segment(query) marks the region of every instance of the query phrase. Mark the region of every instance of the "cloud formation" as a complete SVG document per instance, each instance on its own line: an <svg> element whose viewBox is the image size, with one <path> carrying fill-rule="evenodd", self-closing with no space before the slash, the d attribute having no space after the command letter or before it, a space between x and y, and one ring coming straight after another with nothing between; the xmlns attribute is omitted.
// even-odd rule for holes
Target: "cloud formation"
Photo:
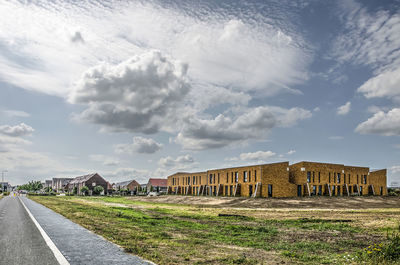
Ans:
<svg viewBox="0 0 400 265"><path fill-rule="evenodd" d="M252 139L259 139L266 135L273 127L289 127L294 125L300 120L310 118L312 115L310 111L299 108L286 109L278 107L271 107L259 107L248 109L241 114L231 117L220 114L213 119L202 119L195 117L189 117L185 119L185 127L179 132L175 141L180 144L186 149L193 150L200 150L223 147L235 143L242 143Z"/></svg>
<svg viewBox="0 0 400 265"><path fill-rule="evenodd" d="M113 157L108 156L99 154L93 154L89 156L89 159L92 161L99 162L105 166L116 166L120 164L120 161L117 159Z"/></svg>
<svg viewBox="0 0 400 265"><path fill-rule="evenodd" d="M0 134L6 135L8 136L17 137L26 136L32 134L34 131L34 129L30 126L23 123L21 123L21 124L13 126L8 125L4 125L0 126Z"/></svg>
<svg viewBox="0 0 400 265"><path fill-rule="evenodd" d="M187 167L187 166L192 164L196 162L195 161L193 157L191 155L187 154L185 155L179 156L175 158L168 156L160 159L158 163L161 166L165 168L169 168L182 169Z"/></svg>
<svg viewBox="0 0 400 265"><path fill-rule="evenodd" d="M350 112L351 106L351 102L349 101L347 102L343 105L339 107L338 106L337 113L339 115L346 115Z"/></svg>
<svg viewBox="0 0 400 265"><path fill-rule="evenodd" d="M358 125L355 130L357 133L364 134L377 134L387 136L400 136L400 108L395 108L387 112L380 111L376 113L366 121Z"/></svg>
<svg viewBox="0 0 400 265"><path fill-rule="evenodd" d="M158 51L150 51L131 58L116 65L103 64L90 68L77 83L69 97L70 102L88 105L87 109L75 117L80 120L102 125L106 129L113 131L121 131L149 133L156 133L168 122L172 122L175 118L177 109L180 103L189 91L190 87L186 79L187 65L171 59Z"/></svg>
<svg viewBox="0 0 400 265"><path fill-rule="evenodd" d="M153 139L141 137L133 137L133 143L129 144L119 144L114 146L114 151L119 154L134 154L132 153L150 154L155 153L161 149L163 145L153 140Z"/></svg>

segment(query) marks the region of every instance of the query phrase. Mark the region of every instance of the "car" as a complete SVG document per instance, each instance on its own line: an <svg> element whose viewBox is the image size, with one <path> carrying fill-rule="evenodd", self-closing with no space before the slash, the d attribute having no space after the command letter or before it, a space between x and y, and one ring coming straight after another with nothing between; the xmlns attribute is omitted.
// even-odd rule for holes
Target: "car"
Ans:
<svg viewBox="0 0 400 265"><path fill-rule="evenodd" d="M147 196L157 196L160 194L157 192L149 192Z"/></svg>

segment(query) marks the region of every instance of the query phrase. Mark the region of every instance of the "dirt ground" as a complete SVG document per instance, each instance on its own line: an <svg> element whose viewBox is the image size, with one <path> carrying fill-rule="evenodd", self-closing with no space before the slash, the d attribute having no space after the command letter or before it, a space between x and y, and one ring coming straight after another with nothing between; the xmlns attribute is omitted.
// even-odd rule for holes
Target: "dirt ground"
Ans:
<svg viewBox="0 0 400 265"><path fill-rule="evenodd" d="M164 203L179 204L194 205L221 208L238 208L261 209L277 209L281 208L290 209L322 209L347 210L352 209L356 210L365 209L377 209L400 208L400 197L345 197L313 197L291 198L247 198L239 197L235 198L227 197L208 197L165 195L167 196L149 197L133 197L134 200L151 202Z"/></svg>

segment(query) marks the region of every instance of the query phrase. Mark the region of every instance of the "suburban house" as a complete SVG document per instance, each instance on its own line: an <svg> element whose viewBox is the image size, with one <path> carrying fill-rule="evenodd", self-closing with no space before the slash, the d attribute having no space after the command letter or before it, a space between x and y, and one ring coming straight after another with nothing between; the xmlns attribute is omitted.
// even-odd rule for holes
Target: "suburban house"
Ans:
<svg viewBox="0 0 400 265"><path fill-rule="evenodd" d="M66 188L68 184L74 178L53 178L52 181L52 190L55 191L61 192L65 191Z"/></svg>
<svg viewBox="0 0 400 265"><path fill-rule="evenodd" d="M12 190L12 186L7 182L0 182L0 190L3 192L11 191Z"/></svg>
<svg viewBox="0 0 400 265"><path fill-rule="evenodd" d="M52 188L52 180L45 180L43 187L44 188Z"/></svg>
<svg viewBox="0 0 400 265"><path fill-rule="evenodd" d="M312 162L307 162L303 161L289 166L289 162L285 162L219 169L215 169L202 172L189 173L185 172L179 172L168 177L168 193L173 194L196 195L263 197L328 196L373 195L387 195L387 184L386 169L378 170L371 170L367 167L347 166L340 164L336 164Z"/></svg>
<svg viewBox="0 0 400 265"><path fill-rule="evenodd" d="M83 186L87 186L89 188L89 192L90 196L93 192L93 189L97 186L102 186L104 190L105 194L108 190L108 182L98 174L96 173L92 173L94 174L90 174L82 176L77 177L71 180L68 184L68 191L72 194L76 188L76 190L77 194L81 194L81 190Z"/></svg>
<svg viewBox="0 0 400 265"><path fill-rule="evenodd" d="M160 192L167 192L168 188L168 183L167 179L151 178L150 178L146 186L147 190L147 192L153 191Z"/></svg>
<svg viewBox="0 0 400 265"><path fill-rule="evenodd" d="M133 180L128 180L130 181L126 181L113 184L113 189L116 190L124 190L133 191L137 191L140 186L140 185L137 181Z"/></svg>

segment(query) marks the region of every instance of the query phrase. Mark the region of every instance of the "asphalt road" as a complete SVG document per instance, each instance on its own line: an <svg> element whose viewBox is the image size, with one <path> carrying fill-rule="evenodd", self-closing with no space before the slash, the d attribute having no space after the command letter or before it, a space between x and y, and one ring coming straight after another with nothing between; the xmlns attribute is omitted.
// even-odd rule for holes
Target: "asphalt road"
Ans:
<svg viewBox="0 0 400 265"><path fill-rule="evenodd" d="M8 196L0 200L0 264L18 265L21 264L44 264L54 265L58 263L53 253L47 245L38 229L17 197Z"/></svg>

